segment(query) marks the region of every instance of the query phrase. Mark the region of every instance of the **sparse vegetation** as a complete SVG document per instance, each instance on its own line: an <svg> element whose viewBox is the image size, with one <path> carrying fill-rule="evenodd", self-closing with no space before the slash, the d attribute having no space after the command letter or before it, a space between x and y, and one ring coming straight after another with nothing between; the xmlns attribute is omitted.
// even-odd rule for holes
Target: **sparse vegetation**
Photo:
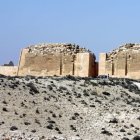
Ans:
<svg viewBox="0 0 140 140"><path fill-rule="evenodd" d="M3 81L0 77L0 86L1 104L0 133L2 136L3 128L8 132L5 137L11 132L16 133L19 131L24 131L23 137L29 137L26 135L30 133L31 137L35 136L39 136L40 139L52 139L52 135L61 137L71 135L76 136L79 138L84 138L86 136L92 139L96 139L96 135L99 135L102 138L117 139L119 138L124 140L136 137L137 139L140 128L138 124L140 119L138 115L140 103L140 95L135 91L139 91L138 90L132 81L121 79L114 78L105 80L99 79L86 78L64 77L48 77L42 78L30 77L28 76L24 78L23 77L9 78L4 77ZM11 88L14 84L18 84L13 89ZM133 118L137 123L135 123L129 118ZM96 134L95 136L93 129L96 129ZM97 83L96 87L93 83ZM103 126L108 126L106 127L102 129ZM46 80L48 85L46 87Z"/></svg>

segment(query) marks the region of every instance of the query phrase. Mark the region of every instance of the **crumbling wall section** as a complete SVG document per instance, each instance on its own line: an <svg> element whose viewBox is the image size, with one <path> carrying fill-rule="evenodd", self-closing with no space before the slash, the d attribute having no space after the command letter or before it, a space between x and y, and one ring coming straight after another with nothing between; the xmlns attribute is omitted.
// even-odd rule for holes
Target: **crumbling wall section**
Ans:
<svg viewBox="0 0 140 140"><path fill-rule="evenodd" d="M78 45L66 44L44 44L42 45L32 46L22 50L21 56L20 58L18 74L20 76L30 75L39 76L52 76L56 75L60 76L61 75L63 76L68 75L81 76L85 77L90 76L95 76L96 72L94 72L95 66L95 60L93 56L93 54L84 48L79 48L79 46Z"/></svg>
<svg viewBox="0 0 140 140"><path fill-rule="evenodd" d="M56 53L57 54L49 54L45 55L37 54L39 55L34 54L30 54L28 49L24 49L21 54L22 55L21 58L20 62L19 67L18 75L23 76L27 75L42 76L47 76L60 75L60 54Z"/></svg>
<svg viewBox="0 0 140 140"><path fill-rule="evenodd" d="M140 44L126 44L122 46L121 46L117 49L107 54L105 59L105 54L100 54L99 69L99 74L108 74L113 77L125 78L140 79Z"/></svg>
<svg viewBox="0 0 140 140"><path fill-rule="evenodd" d="M19 66L0 66L0 74L8 76L16 76L17 75L18 67Z"/></svg>

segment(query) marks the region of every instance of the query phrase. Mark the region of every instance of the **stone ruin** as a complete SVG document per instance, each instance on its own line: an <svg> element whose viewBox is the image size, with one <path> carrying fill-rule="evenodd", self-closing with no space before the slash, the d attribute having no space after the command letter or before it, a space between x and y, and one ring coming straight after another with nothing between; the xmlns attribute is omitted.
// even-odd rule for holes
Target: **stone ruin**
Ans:
<svg viewBox="0 0 140 140"><path fill-rule="evenodd" d="M95 55L93 54L88 50L84 48L80 48L78 45L65 43L57 43L53 44L45 44L33 45L26 48L22 50L19 64L19 68L17 74L17 75L22 76L28 75L41 76L55 76L53 75L62 76L69 75L86 77L91 76L97 76L97 71L98 73L97 67L98 69L97 64L95 61Z"/></svg>
<svg viewBox="0 0 140 140"><path fill-rule="evenodd" d="M20 57L19 64L18 66L14 66L7 64L4 66L0 66L0 74L8 75L13 76L24 76L28 75L39 76L63 76L70 75L84 77L88 77L90 76L95 77L98 75L98 71L100 75L108 75L112 77L125 78L140 79L140 44L133 44L131 43L123 45L109 53L101 53L99 57L99 71L98 69L98 63L96 62L96 58L94 54L90 51L77 45L68 43L59 43L49 44L45 43L47 44L32 45L22 50L21 53Z"/></svg>
<svg viewBox="0 0 140 140"><path fill-rule="evenodd" d="M116 77L129 78L136 79L140 79L140 44L134 44L131 43L120 46L118 49L113 50L113 51L106 54L107 53L102 53L100 54L99 63L99 74L101 75L105 75L109 74L111 76Z"/></svg>
<svg viewBox="0 0 140 140"><path fill-rule="evenodd" d="M13 61L11 61L7 64L3 64L5 65L0 66L0 74L6 75L9 76L13 76L17 75L18 67L19 66L14 66L14 65Z"/></svg>
<svg viewBox="0 0 140 140"><path fill-rule="evenodd" d="M91 51L90 51L85 48L80 48L79 45L64 43L59 43L49 44L45 43L47 44L43 43L45 44L33 45L32 45L26 48L27 50L28 48L30 53L39 54L45 55L46 54L64 53L62 54L66 55L74 55L78 53L91 53Z"/></svg>

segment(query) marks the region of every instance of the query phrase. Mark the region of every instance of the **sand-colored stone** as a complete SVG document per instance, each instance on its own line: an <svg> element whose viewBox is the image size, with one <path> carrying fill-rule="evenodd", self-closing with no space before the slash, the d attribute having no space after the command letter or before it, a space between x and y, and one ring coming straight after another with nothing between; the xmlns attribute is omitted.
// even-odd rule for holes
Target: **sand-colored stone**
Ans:
<svg viewBox="0 0 140 140"><path fill-rule="evenodd" d="M97 76L97 73L96 68L97 70L95 59L91 53L78 53L76 59L77 57L75 64L75 75L78 76L88 77L91 76Z"/></svg>
<svg viewBox="0 0 140 140"><path fill-rule="evenodd" d="M140 79L140 45L136 44L127 44L122 46L118 49L117 49L110 53L102 53L100 54L99 63L99 75L106 75L108 74L113 77L128 78L136 79Z"/></svg>
<svg viewBox="0 0 140 140"><path fill-rule="evenodd" d="M97 66L96 64L94 55L90 52L88 51L84 48L80 48L74 45L68 44L44 44L46 45L35 46L29 47L25 49L22 50L20 58L18 73L19 76L31 75L36 76L53 76L55 75L60 76L71 75L85 77L92 76L96 76L97 72Z"/></svg>
<svg viewBox="0 0 140 140"><path fill-rule="evenodd" d="M89 59L90 54L88 53L79 53L78 52L77 57L75 64L75 72L74 72L76 76L89 76L89 65L90 57Z"/></svg>
<svg viewBox="0 0 140 140"><path fill-rule="evenodd" d="M60 58L61 62L60 63L60 75L74 75L74 56L68 55L64 55L62 54Z"/></svg>
<svg viewBox="0 0 140 140"><path fill-rule="evenodd" d="M106 62L105 64L106 60L106 53L100 53L99 60L99 74L102 75L106 73L106 70L105 72L106 68L105 68Z"/></svg>
<svg viewBox="0 0 140 140"><path fill-rule="evenodd" d="M19 68L18 75L23 76L27 75L42 76L47 76L60 75L60 54L54 54L56 55L49 54L45 56L40 55L42 54L35 55L37 54L33 54L27 53L30 51L27 49L23 49L21 55L21 59L19 64Z"/></svg>
<svg viewBox="0 0 140 140"><path fill-rule="evenodd" d="M8 76L16 76L17 74L18 67L16 66L0 66L0 74Z"/></svg>

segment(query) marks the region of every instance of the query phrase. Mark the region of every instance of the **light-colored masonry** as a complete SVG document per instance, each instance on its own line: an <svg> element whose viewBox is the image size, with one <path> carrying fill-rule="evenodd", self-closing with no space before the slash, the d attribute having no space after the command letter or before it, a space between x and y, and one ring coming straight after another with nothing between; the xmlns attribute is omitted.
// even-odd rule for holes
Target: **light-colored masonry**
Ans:
<svg viewBox="0 0 140 140"><path fill-rule="evenodd" d="M112 51L112 52L105 54L107 53L100 53L99 60L99 75L108 75L108 74L112 77L126 78L139 79L140 79L140 44L127 44L122 46L121 46L117 49Z"/></svg>
<svg viewBox="0 0 140 140"><path fill-rule="evenodd" d="M78 45L72 44L58 44L54 43L56 44L43 44L30 46L22 50L21 53L19 63L20 64L16 67L12 67L11 65L10 70L8 67L0 66L2 67L0 71L1 74L13 76L13 75L22 76L30 75L37 76L55 76L53 75L60 76L72 75L75 76L86 77L93 76L97 76L98 68L98 64L95 60L95 56L88 50L84 48L80 48Z"/></svg>
<svg viewBox="0 0 140 140"><path fill-rule="evenodd" d="M0 66L0 74L8 75L13 76L24 76L28 75L39 76L61 76L70 75L83 77L87 77L91 76L94 77L98 75L109 75L110 77L129 78L136 79L140 79L140 44L127 44L123 45L109 53L100 53L99 60L99 68L98 66L98 62L96 62L96 60L95 55L88 50L84 48L80 48L78 45L72 44L67 44L63 43L61 44L56 43L54 44L42 44L30 46L22 50L21 53L20 57L19 64L18 66Z"/></svg>

